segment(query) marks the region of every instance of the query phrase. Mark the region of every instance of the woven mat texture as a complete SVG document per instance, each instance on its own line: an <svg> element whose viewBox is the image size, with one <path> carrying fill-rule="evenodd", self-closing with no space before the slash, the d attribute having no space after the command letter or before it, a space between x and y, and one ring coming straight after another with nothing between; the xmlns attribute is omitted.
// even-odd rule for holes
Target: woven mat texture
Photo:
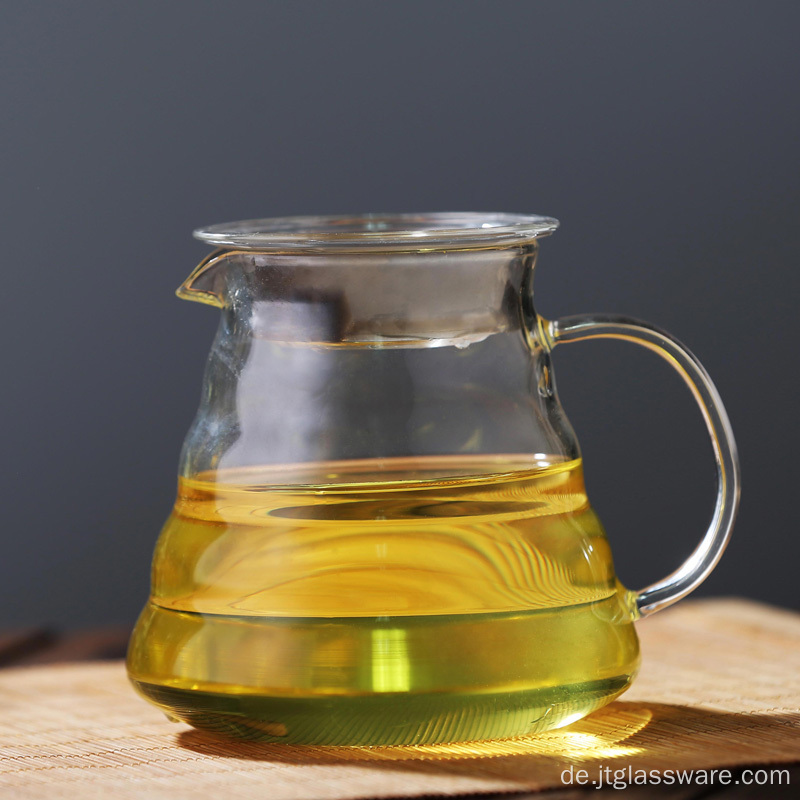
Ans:
<svg viewBox="0 0 800 800"><path fill-rule="evenodd" d="M599 767L643 769L689 769L800 762L800 615L742 600L689 601L637 624L642 642L643 666L639 678L623 698L565 729L534 737L467 745L366 748L305 748L224 740L166 720L160 712L139 698L128 685L122 662L72 664L0 671L0 798L110 798L264 800L341 800L352 798L412 797L534 791L563 786L560 774L571 766L595 775Z"/></svg>

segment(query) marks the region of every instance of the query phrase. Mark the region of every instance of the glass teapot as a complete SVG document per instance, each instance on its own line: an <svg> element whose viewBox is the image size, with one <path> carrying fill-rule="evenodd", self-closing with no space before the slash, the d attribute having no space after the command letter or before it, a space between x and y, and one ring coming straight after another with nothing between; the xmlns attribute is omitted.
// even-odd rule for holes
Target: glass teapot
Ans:
<svg viewBox="0 0 800 800"><path fill-rule="evenodd" d="M204 729L267 741L323 745L419 744L510 737L553 729L577 720L626 691L638 670L639 650L633 622L684 597L710 573L727 543L738 503L739 472L733 434L717 392L699 361L670 335L648 324L619 316L585 315L549 321L536 314L532 281L539 239L558 227L551 218L507 214L440 214L266 219L211 226L194 234L217 248L178 289L178 296L220 307L223 316L207 364L200 407L183 447L177 501L156 545L150 599L135 628L128 655L128 673L138 691L173 717ZM677 571L641 591L628 591L617 580L605 531L586 498L578 443L557 398L550 357L554 346L595 337L619 338L643 345L667 359L689 385L705 418L717 461L718 489L713 519L698 548Z"/></svg>

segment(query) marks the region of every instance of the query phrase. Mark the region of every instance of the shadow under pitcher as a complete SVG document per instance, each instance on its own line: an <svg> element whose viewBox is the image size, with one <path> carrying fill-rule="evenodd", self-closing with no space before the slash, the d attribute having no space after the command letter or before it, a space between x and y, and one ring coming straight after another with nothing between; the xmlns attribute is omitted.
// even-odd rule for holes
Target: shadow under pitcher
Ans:
<svg viewBox="0 0 800 800"><path fill-rule="evenodd" d="M727 543L739 501L739 469L731 427L714 386L696 358L669 334L636 319L594 314L547 321L534 311L532 281L539 239L558 227L551 218L508 214L445 213L266 219L211 226L194 235L217 248L177 290L180 297L216 306L223 314L206 369L200 406L182 451L177 501L156 545L150 599L135 628L128 655L128 673L137 690L169 715L202 729L265 741L322 745L422 744L512 737L565 726L609 702L630 686L640 662L634 620L681 599L709 575ZM678 370L698 402L713 444L719 484L712 521L696 550L676 572L642 591L629 591L617 581L606 535L585 494L578 443L556 396L550 353L557 345L597 337L619 338L651 348Z"/></svg>

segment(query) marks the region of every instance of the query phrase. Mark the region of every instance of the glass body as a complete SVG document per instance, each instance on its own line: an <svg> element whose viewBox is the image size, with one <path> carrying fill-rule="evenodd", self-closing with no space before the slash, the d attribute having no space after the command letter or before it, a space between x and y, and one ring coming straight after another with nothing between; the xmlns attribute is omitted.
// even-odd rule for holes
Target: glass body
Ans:
<svg viewBox="0 0 800 800"><path fill-rule="evenodd" d="M711 569L727 540L738 496L738 468L726 418L710 383L694 362L683 370L709 422L721 477L715 521L690 562L662 583L635 594L617 581L605 533L585 494L578 443L556 396L550 352L558 340L580 339L588 318L551 323L536 316L532 278L540 237L556 228L553 219L504 215L424 215L416 216L263 220L205 229L199 237L221 245L178 290L180 296L221 307L222 317L205 374L201 403L182 452L177 501L155 549L151 596L133 634L127 664L136 689L171 715L201 728L269 741L339 745L427 743L516 736L563 726L610 701L628 687L640 662L634 619L687 593ZM618 318L591 318L597 333L635 339L674 358L671 347L693 359L674 339L649 345L645 335L667 336L653 328L631 333Z"/></svg>

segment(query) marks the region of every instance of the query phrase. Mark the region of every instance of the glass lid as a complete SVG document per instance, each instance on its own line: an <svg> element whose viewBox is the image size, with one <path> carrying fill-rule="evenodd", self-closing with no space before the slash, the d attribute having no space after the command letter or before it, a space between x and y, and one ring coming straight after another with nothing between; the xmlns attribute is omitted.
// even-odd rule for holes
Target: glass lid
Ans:
<svg viewBox="0 0 800 800"><path fill-rule="evenodd" d="M344 216L300 216L259 219L217 224L194 230L194 237L216 247L265 251L396 250L463 249L493 247L507 247L526 243L555 231L559 224L557 220L545 216L489 212L437 212L433 213L371 214Z"/></svg>

